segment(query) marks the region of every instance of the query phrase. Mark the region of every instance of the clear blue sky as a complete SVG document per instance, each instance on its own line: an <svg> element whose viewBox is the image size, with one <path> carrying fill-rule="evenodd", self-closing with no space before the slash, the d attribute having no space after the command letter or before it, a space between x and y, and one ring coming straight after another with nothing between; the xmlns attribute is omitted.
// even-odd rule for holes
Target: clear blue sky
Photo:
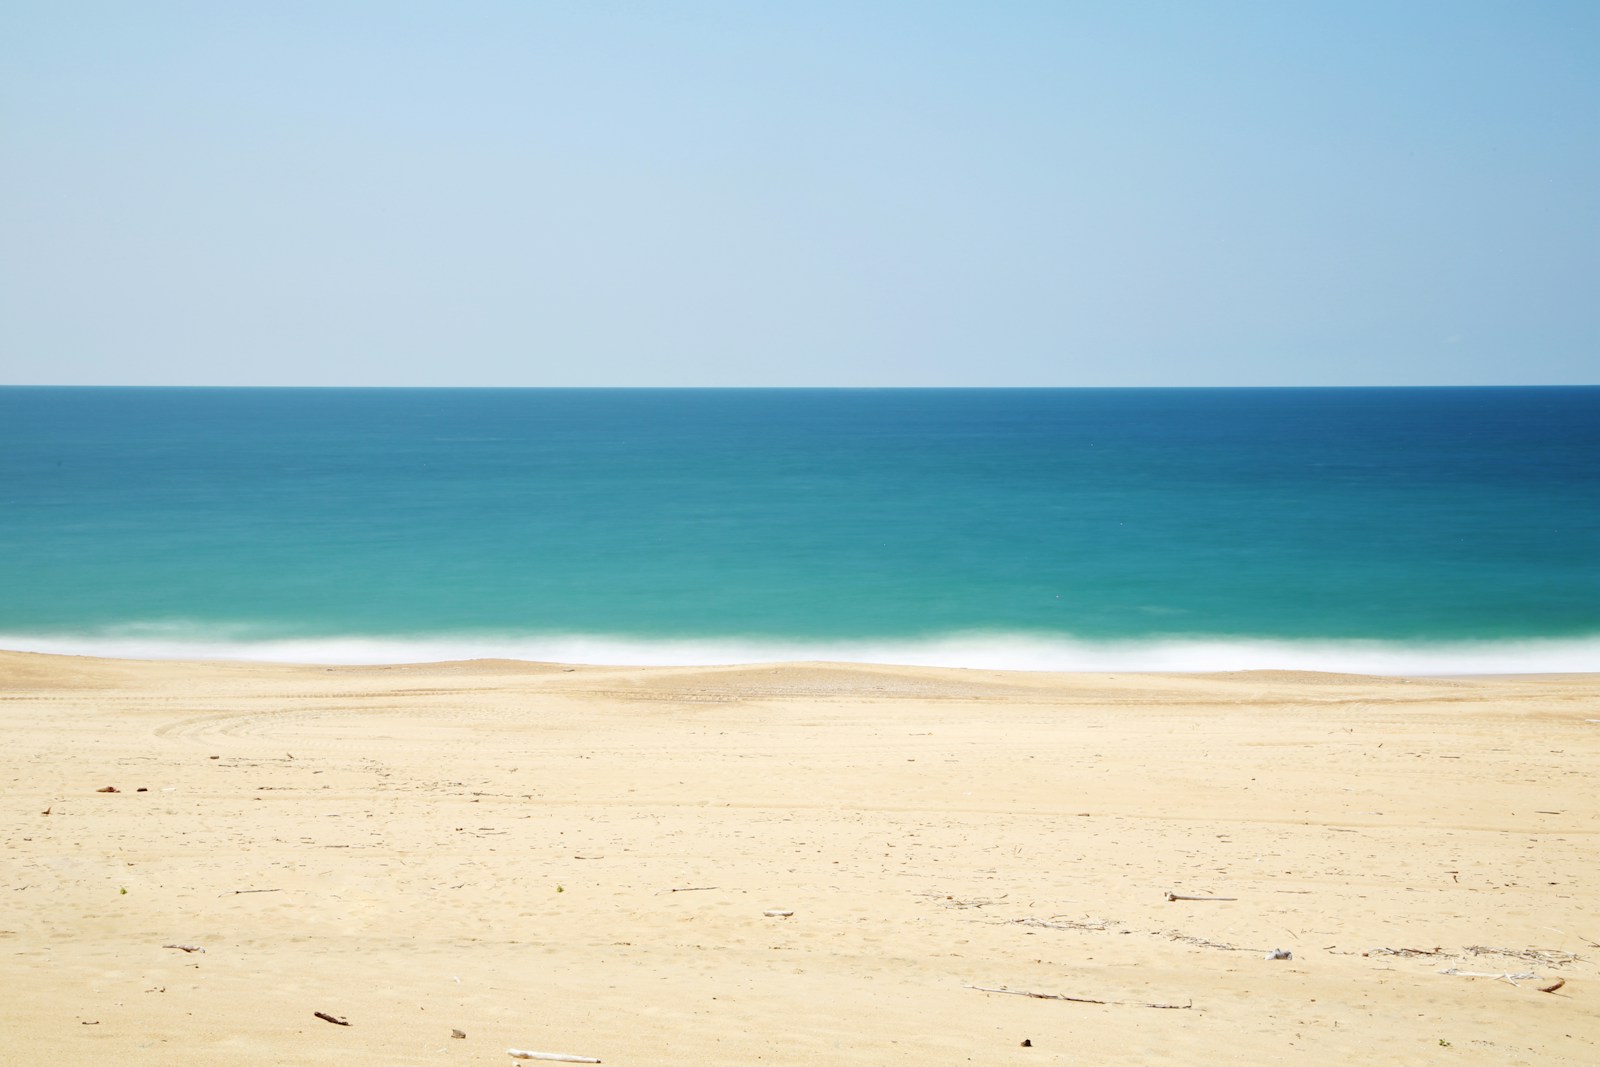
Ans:
<svg viewBox="0 0 1600 1067"><path fill-rule="evenodd" d="M0 20L0 383L412 385L1219 385L1594 383L1600 380L1600 7L1592 0L1255 2L485 2L80 2L7 0Z"/></svg>

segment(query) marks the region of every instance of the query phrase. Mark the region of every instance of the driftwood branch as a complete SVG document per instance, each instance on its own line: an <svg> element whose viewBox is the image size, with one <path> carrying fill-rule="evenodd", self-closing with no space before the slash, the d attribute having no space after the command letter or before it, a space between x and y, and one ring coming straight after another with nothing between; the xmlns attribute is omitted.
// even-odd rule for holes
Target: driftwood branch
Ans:
<svg viewBox="0 0 1600 1067"><path fill-rule="evenodd" d="M714 886L703 886L699 887L678 887L659 890L656 895L675 893L680 892L703 891L715 890L720 887Z"/></svg>
<svg viewBox="0 0 1600 1067"><path fill-rule="evenodd" d="M1554 993L1565 985L1565 979L1558 978L1552 983L1546 985L1542 985L1537 987L1540 992L1550 993Z"/></svg>
<svg viewBox="0 0 1600 1067"><path fill-rule="evenodd" d="M521 1059L577 1063L591 1063L596 1064L602 1062L600 1059L566 1054L514 1049L508 1049L507 1054L514 1058Z"/></svg>
<svg viewBox="0 0 1600 1067"><path fill-rule="evenodd" d="M1184 1005L1144 1002L1109 1001L1091 998L1076 997L1059 994L970 985L966 987L977 991L1022 996L1035 999L1053 1000L1098 1005L1135 1006L1158 1009L1175 1010L1186 1010L1192 1008L1192 1002Z"/></svg>
<svg viewBox="0 0 1600 1067"><path fill-rule="evenodd" d="M332 1024L346 1027L352 1025L346 1020L335 1017L330 1014L319 1011L314 1013L314 1016Z"/></svg>
<svg viewBox="0 0 1600 1067"><path fill-rule="evenodd" d="M1225 897L1181 895L1169 891L1165 895L1165 899L1170 902L1183 901L1235 901L1239 898Z"/></svg>
<svg viewBox="0 0 1600 1067"><path fill-rule="evenodd" d="M204 953L205 949L201 946L186 944L164 944L163 948L175 949L180 950L186 953Z"/></svg>
<svg viewBox="0 0 1600 1067"><path fill-rule="evenodd" d="M255 889L233 890L223 894L219 894L219 896L237 895L278 892L283 890L276 888L271 888L267 889Z"/></svg>
<svg viewBox="0 0 1600 1067"><path fill-rule="evenodd" d="M1496 980L1505 981L1514 986L1521 980L1532 980L1539 976L1533 972L1502 973L1465 971L1454 968L1450 968L1438 972L1443 975L1477 978L1487 978Z"/></svg>

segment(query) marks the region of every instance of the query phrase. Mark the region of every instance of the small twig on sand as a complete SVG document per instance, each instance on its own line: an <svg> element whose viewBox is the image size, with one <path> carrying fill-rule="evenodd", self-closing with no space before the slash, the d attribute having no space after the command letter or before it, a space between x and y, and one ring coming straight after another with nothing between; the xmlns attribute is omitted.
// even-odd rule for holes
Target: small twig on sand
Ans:
<svg viewBox="0 0 1600 1067"><path fill-rule="evenodd" d="M1114 924L1112 920L1078 920L1053 918L1048 920L1035 917L1023 917L1010 919L976 920L987 924L1008 925L1020 925L1051 929L1071 929L1091 931L1106 931Z"/></svg>
<svg viewBox="0 0 1600 1067"><path fill-rule="evenodd" d="M678 887L659 890L656 895L681 892L702 891L714 890L720 887L715 886L702 886L700 887Z"/></svg>
<svg viewBox="0 0 1600 1067"><path fill-rule="evenodd" d="M523 1059L549 1061L577 1063L601 1063L601 1059L558 1053L541 1052L515 1049L508 1049L507 1053L514 1058Z"/></svg>
<svg viewBox="0 0 1600 1067"><path fill-rule="evenodd" d="M978 991L1021 996L1037 999L1053 1000L1097 1005L1118 1006L1137 1006L1156 1009L1177 1010L1192 1009L1192 1003L1181 1005L1160 1003L1111 1001L1089 998L1083 998L1057 994L970 985L966 987Z"/></svg>
<svg viewBox="0 0 1600 1067"><path fill-rule="evenodd" d="M1260 948L1241 947L1226 943L1217 942L1195 936L1184 934L1178 931L1167 931L1166 935L1169 939L1184 942L1199 947L1216 949L1226 951L1233 951L1259 953L1268 951Z"/></svg>
<svg viewBox="0 0 1600 1067"><path fill-rule="evenodd" d="M180 950L186 953L203 953L207 950L200 946L185 944L164 944L163 948L175 949Z"/></svg>
<svg viewBox="0 0 1600 1067"><path fill-rule="evenodd" d="M1549 993L1554 993L1565 985L1565 979L1558 978L1557 980L1549 984L1536 987L1540 992Z"/></svg>
<svg viewBox="0 0 1600 1067"><path fill-rule="evenodd" d="M941 907L957 909L978 908L989 906L1005 901L1010 894L1006 894L993 898L973 898L967 899L957 898L952 895L937 893L924 893L919 895L932 899Z"/></svg>
<svg viewBox="0 0 1600 1067"><path fill-rule="evenodd" d="M1170 902L1183 901L1235 901L1239 898L1223 897L1193 896L1176 894L1170 891L1165 894L1165 899Z"/></svg>
<svg viewBox="0 0 1600 1067"><path fill-rule="evenodd" d="M1104 1005L1109 1002L1096 999L1075 997L1057 994L1014 990L1004 988L969 986L967 987L978 991L1023 996L1036 999L1056 1000L1100 1005Z"/></svg>
<svg viewBox="0 0 1600 1067"><path fill-rule="evenodd" d="M314 1012L314 1016L327 1022L341 1026L349 1026L351 1025L347 1020L338 1018L323 1012Z"/></svg>
<svg viewBox="0 0 1600 1067"><path fill-rule="evenodd" d="M271 888L267 889L255 889L233 890L218 896L238 895L258 893L265 893L278 892L283 890L276 888Z"/></svg>

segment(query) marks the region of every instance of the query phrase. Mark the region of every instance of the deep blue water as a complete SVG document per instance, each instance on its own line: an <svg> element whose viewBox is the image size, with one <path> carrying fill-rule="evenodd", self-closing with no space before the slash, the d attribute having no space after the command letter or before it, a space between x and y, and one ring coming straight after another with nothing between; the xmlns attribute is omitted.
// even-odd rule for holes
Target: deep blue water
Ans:
<svg viewBox="0 0 1600 1067"><path fill-rule="evenodd" d="M492 390L0 388L0 647L81 651L377 659L508 654L534 658L664 661L830 657L1037 667L1293 666L1600 670L1600 388L1088 390Z"/></svg>

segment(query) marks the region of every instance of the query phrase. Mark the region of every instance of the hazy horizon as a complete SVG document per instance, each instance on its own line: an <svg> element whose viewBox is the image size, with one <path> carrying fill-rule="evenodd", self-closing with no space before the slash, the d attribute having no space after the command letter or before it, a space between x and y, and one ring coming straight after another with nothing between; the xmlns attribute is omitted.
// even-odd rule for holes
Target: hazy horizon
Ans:
<svg viewBox="0 0 1600 1067"><path fill-rule="evenodd" d="M847 385L476 385L469 384L417 385L366 384L358 385L228 383L224 384L83 382L79 383L42 382L34 383L0 383L0 389L30 390L69 389L227 390L248 389L275 390L461 390L680 391L728 390L733 391L1024 391L1079 390L1129 391L1150 390L1200 391L1275 390L1547 390L1600 389L1600 384L1531 382L1482 384L1408 385L1351 383L1299 385Z"/></svg>

